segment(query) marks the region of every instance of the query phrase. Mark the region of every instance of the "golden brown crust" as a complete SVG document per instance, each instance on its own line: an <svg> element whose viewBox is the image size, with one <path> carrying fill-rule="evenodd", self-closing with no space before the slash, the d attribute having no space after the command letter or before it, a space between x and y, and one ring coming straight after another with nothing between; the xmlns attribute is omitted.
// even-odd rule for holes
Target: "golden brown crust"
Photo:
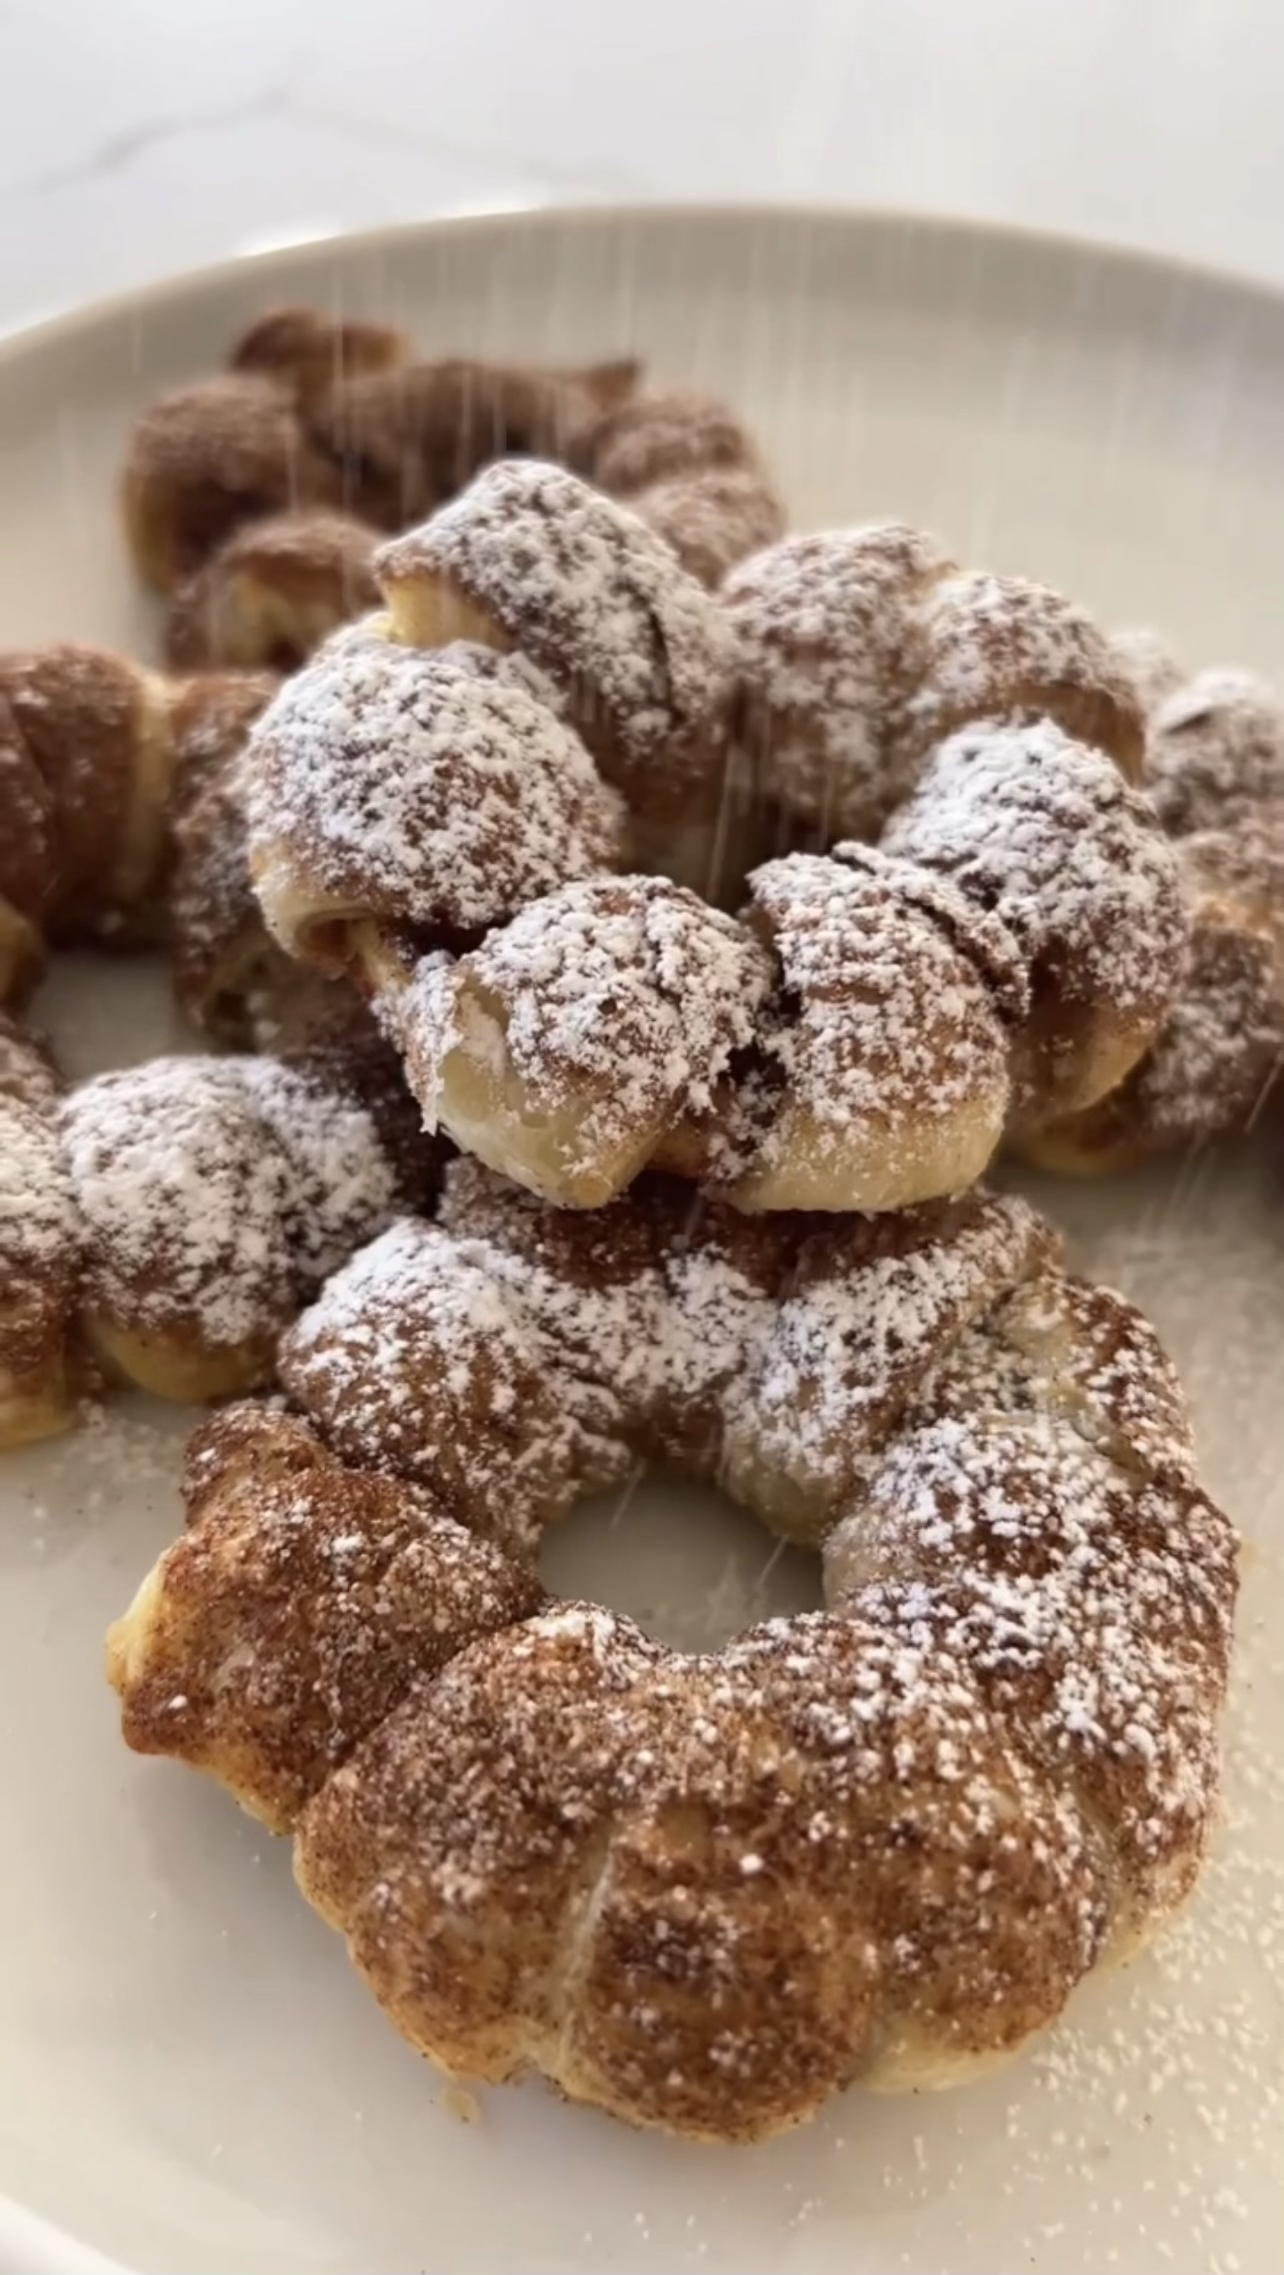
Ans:
<svg viewBox="0 0 1284 2275"><path fill-rule="evenodd" d="M311 1795L420 1678L430 1677L471 1640L538 1610L545 1597L536 1577L468 1535L416 1486L345 1470L300 1422L259 1407L238 1407L205 1424L189 1445L185 1478L186 1530L161 1559L107 1639L109 1677L122 1696L122 1733L136 1752L169 1754L208 1771L273 1832L288 1831Z"/></svg>
<svg viewBox="0 0 1284 2275"><path fill-rule="evenodd" d="M352 1518L356 1608L323 1511L283 1555L281 1509L315 1508L315 1438L274 1416L236 1416L198 1457L211 1510L163 1561L111 1648L133 1741L207 1766L276 1823L296 1819L296 1876L398 2028L447 2071L503 2081L530 2067L627 2121L719 2140L755 2140L805 2118L850 2081L911 2088L974 2074L1045 2028L1098 1957L1126 1955L1168 1914L1195 1877L1216 1799L1216 1737L1236 1581L1231 1528L1196 1488L1182 1394L1149 1328L1118 1296L1062 1278L1052 1237L1021 1203L980 1198L890 1221L747 1220L690 1209L663 1183L589 1217L548 1210L464 1162L451 1173L440 1227L399 1226L339 1277L287 1344L286 1380L319 1432L375 1478L337 1472ZM668 1652L600 1606L494 1603L459 1574L487 1551L453 1530L424 1556L415 1596L441 1609L440 1637L424 1660L420 1611L370 1592L358 1486L387 1494L398 1469L481 1533L521 1517L528 1536L587 1484L607 1443L731 1482L774 1521L824 1540L830 1612L771 1622L702 1657ZM209 1683L209 1638L248 1657L247 1687Z"/></svg>
<svg viewBox="0 0 1284 2275"><path fill-rule="evenodd" d="M374 606L378 595L370 567L377 536L368 525L334 511L310 510L268 516L234 530L202 567L173 593L164 636L168 661L175 670L219 668L248 672L263 669L284 675L299 666L335 628Z"/></svg>

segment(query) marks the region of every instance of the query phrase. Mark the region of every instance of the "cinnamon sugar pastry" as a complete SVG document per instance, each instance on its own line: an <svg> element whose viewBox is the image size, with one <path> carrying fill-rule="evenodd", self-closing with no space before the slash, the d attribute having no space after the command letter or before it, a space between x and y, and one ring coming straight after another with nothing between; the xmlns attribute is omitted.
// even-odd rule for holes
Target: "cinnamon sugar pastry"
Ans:
<svg viewBox="0 0 1284 2275"><path fill-rule="evenodd" d="M525 654L549 676L605 780L621 792L634 815L664 823L716 813L722 795L727 759L727 712L735 664L734 638L717 606L643 522L570 473L549 464L516 461L491 467L432 519L381 549L374 566L396 638L429 650L458 637Z"/></svg>
<svg viewBox="0 0 1284 2275"><path fill-rule="evenodd" d="M915 790L883 832L883 847L951 879L974 906L993 912L1018 940L1029 976L1031 1008L1015 1052L1013 1126L1038 1125L1103 1097L1127 1075L1159 1030L1177 992L1189 932L1176 860L1153 826L1147 801L1100 755L1046 720L1022 727L992 725L961 731L942 744L920 770Z"/></svg>
<svg viewBox="0 0 1284 2275"><path fill-rule="evenodd" d="M303 405L327 394L349 379L394 371L408 362L411 350L405 336L395 328L359 320L335 318L306 307L288 306L270 310L247 328L234 343L227 362L233 373L252 373L268 377Z"/></svg>
<svg viewBox="0 0 1284 2275"><path fill-rule="evenodd" d="M356 971L386 943L465 944L568 877L592 874L622 857L623 810L572 729L559 717L545 679L525 661L460 639L428 655L387 639L376 622L339 633L280 693L257 724L247 747L245 775L251 866L267 925L283 949L330 972Z"/></svg>
<svg viewBox="0 0 1284 2275"><path fill-rule="evenodd" d="M895 827L892 853L852 845L768 863L750 877L746 922L736 924L665 880L631 877L566 885L534 903L455 962L440 957L377 975L376 1011L401 1048L427 1123L519 1183L567 1206L599 1206L648 1165L697 1179L745 1209L889 1209L963 1189L983 1172L1006 1130L1037 1126L1110 1090L1153 1040L1175 998L1188 925L1174 860L1142 801L1104 758L1044 726L961 736L945 746Z"/></svg>
<svg viewBox="0 0 1284 2275"><path fill-rule="evenodd" d="M304 415L309 438L340 470L348 509L385 529L399 531L443 505L493 461L514 457L561 459L575 436L599 413L630 397L640 369L632 359L568 368L451 358L411 364L390 372L357 374L311 400Z"/></svg>
<svg viewBox="0 0 1284 2275"><path fill-rule="evenodd" d="M463 1162L451 1170L440 1224L399 1224L342 1270L283 1343L283 1378L307 1419L237 1412L199 1435L188 1472L189 1529L147 1579L108 1644L130 1744L208 1769L269 1824L294 1830L296 1875L397 2027L448 2073L500 2081L532 2069L627 2121L715 2140L755 2140L806 2118L849 2083L920 2088L976 2074L1047 2026L1091 1967L1135 1950L1191 1887L1216 1804L1217 1738L1236 1582L1234 1534L1195 1482L1182 1395L1149 1327L1121 1298L1062 1276L1054 1237L1022 1203L978 1196L892 1220L756 1219L699 1209L662 1180L587 1218L547 1210ZM822 1548L828 1610L753 1628L719 1652L683 1656L603 1608L522 1598L525 1543L584 1490L626 1473L642 1457L724 1480L769 1522Z"/></svg>
<svg viewBox="0 0 1284 2275"><path fill-rule="evenodd" d="M391 1055L367 1022L350 1020L275 1058L163 1058L87 1081L57 1100L34 1048L12 1027L0 1036L0 1444L13 1444L69 1425L77 1396L98 1375L180 1400L224 1397L271 1380L276 1336L336 1265L405 1206L425 1206L434 1193L441 1151L425 1141Z"/></svg>
<svg viewBox="0 0 1284 2275"><path fill-rule="evenodd" d="M0 656L0 1001L20 1001L40 973L47 943L97 942L124 947L158 937L163 927L163 896L175 810L203 772L220 763L269 692L269 683L204 676L184 681L167 680L122 657L88 646L67 643Z"/></svg>
<svg viewBox="0 0 1284 2275"><path fill-rule="evenodd" d="M234 343L228 372L167 393L147 409L133 429L122 478L121 500L126 536L143 581L166 594L192 575L245 522L304 507L340 508L345 500L341 469L309 436L302 414L311 401L348 377L386 370L406 353L400 335L384 327L335 320L307 310L270 311Z"/></svg>
<svg viewBox="0 0 1284 2275"><path fill-rule="evenodd" d="M730 572L722 595L741 647L740 733L775 800L824 836L873 836L913 787L920 765L939 743L970 723L1050 719L1073 739L1105 752L1130 780L1139 776L1144 751L1141 707L1132 673L1088 616L1064 597L1040 585L958 568L933 538L902 525L890 524L785 539Z"/></svg>
<svg viewBox="0 0 1284 2275"><path fill-rule="evenodd" d="M1163 688L1147 720L1145 784L1165 827L1177 838L1243 823L1263 804L1284 805L1284 709L1274 691L1254 674L1223 667L1207 670Z"/></svg>
<svg viewBox="0 0 1284 2275"><path fill-rule="evenodd" d="M368 525L333 511L299 511L260 518L234 530L197 572L173 593L164 636L168 661L178 671L216 667L246 671L264 668L284 674L300 666L330 632L374 606L378 596L370 565L378 536Z"/></svg>
<svg viewBox="0 0 1284 2275"><path fill-rule="evenodd" d="M205 561L243 524L270 515L306 508L340 508L344 502L340 470L306 437L293 397L274 379L258 371L243 371L201 381L162 397L145 412L134 429L122 477L121 502L126 536L136 568L145 583L166 594L197 573Z"/></svg>
<svg viewBox="0 0 1284 2275"><path fill-rule="evenodd" d="M1043 1166L1081 1175L1126 1171L1162 1154L1183 1151L1249 1130L1284 1069L1284 804L1263 804L1222 829L1191 833L1176 848L1191 915L1191 940L1180 991L1156 1040L1124 1081L1094 1106L1036 1132L1024 1149Z"/></svg>
<svg viewBox="0 0 1284 2275"><path fill-rule="evenodd" d="M167 898L174 995L181 1010L194 1027L224 1047L253 1051L328 1017L337 991L324 976L288 956L268 934L252 881L242 768L233 760L213 776L174 825L174 857Z"/></svg>
<svg viewBox="0 0 1284 2275"><path fill-rule="evenodd" d="M1221 667L1190 675L1154 634L1116 635L1115 648L1127 664L1147 706L1146 790L1173 837L1191 920L1191 941L1178 997L1151 1048L1117 1089L1086 1110L1040 1130L1025 1149L1042 1165L1081 1174L1128 1170L1164 1153L1186 1150L1251 1128L1279 1077L1284 1050L1284 712L1270 689L1251 673Z"/></svg>
<svg viewBox="0 0 1284 2275"><path fill-rule="evenodd" d="M640 390L596 420L576 438L572 461L590 480L629 506L673 547L684 567L705 586L716 587L733 564L782 536L785 526L784 510L750 435L725 403L693 391L651 392Z"/></svg>

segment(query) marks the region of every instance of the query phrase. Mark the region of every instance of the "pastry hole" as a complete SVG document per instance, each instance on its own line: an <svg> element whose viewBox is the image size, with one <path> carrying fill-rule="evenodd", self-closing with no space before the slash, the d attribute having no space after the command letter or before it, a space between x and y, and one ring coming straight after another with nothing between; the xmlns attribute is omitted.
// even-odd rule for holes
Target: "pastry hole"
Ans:
<svg viewBox="0 0 1284 2275"><path fill-rule="evenodd" d="M756 1622L822 1608L820 1556L778 1540L737 1503L711 1487L692 1484L667 1474L648 1474L621 1492L589 1498L542 1537L539 1562L543 1582L556 1596L599 1602L631 1618L654 1639L686 1653L716 1650Z"/></svg>

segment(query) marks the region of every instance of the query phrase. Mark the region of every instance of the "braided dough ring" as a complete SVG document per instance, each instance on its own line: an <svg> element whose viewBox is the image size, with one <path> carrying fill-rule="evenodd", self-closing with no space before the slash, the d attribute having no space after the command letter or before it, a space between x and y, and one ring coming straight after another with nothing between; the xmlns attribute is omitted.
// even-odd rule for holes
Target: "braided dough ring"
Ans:
<svg viewBox="0 0 1284 2275"><path fill-rule="evenodd" d="M768 863L750 877L747 923L735 924L665 880L631 877L566 886L535 903L456 962L430 960L377 995L378 1014L401 1048L427 1123L519 1183L566 1206L599 1206L648 1164L697 1179L743 1208L893 1208L964 1188L983 1172L1006 1130L1036 1126L1101 1097L1145 1051L1167 1013L1182 972L1188 925L1175 861L1144 804L1105 759L1044 725L963 735L944 746L887 837L897 856L854 845Z"/></svg>
<svg viewBox="0 0 1284 2275"><path fill-rule="evenodd" d="M1090 1967L1135 1950L1193 1884L1216 1800L1217 1736L1236 1583L1233 1533L1194 1481L1181 1393L1146 1323L1117 1297L1062 1277L1052 1235L1021 1203L982 1197L888 1221L747 1220L690 1206L663 1182L588 1218L541 1210L467 1163L455 1165L438 1227L403 1223L352 1262L284 1341L283 1379L308 1418L228 1415L197 1440L189 1480L189 1531L148 1578L108 1646L130 1743L213 1771L256 1815L295 1832L296 1876L398 2028L446 2071L500 2081L529 2068L628 2121L718 2140L755 2140L804 2119L850 2082L921 2088L973 2075L1048 2025ZM770 1521L822 1545L829 1610L755 1628L718 1653L684 1657L599 1607L520 1602L522 1543L590 1485L644 1457L725 1479ZM306 1495L308 1526L284 1521L289 1494Z"/></svg>

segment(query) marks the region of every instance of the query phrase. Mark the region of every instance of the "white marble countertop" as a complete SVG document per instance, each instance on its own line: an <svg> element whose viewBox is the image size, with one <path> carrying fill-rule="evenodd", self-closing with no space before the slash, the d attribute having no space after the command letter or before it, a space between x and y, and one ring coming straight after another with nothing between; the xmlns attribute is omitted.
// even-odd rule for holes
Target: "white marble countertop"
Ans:
<svg viewBox="0 0 1284 2275"><path fill-rule="evenodd" d="M944 0L602 0L470 0L458 9L392 0L82 0L49 14L33 0L0 0L0 328L10 329L66 306L253 248L424 215L505 205L677 198L884 204L960 213L1111 238L1284 279L1284 13L1276 0Z"/></svg>

